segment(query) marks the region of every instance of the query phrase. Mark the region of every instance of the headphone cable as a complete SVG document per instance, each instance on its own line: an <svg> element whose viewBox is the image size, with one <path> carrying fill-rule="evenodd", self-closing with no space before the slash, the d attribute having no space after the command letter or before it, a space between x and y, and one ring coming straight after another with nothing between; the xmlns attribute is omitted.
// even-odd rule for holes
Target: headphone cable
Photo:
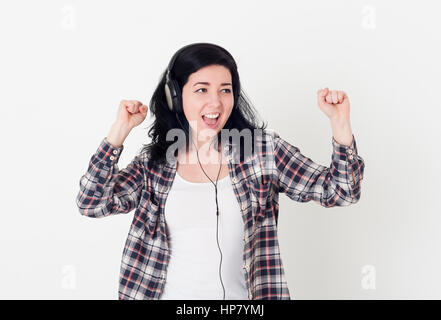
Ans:
<svg viewBox="0 0 441 320"><path fill-rule="evenodd" d="M201 164L200 161L198 154L198 150L191 136L190 139L192 142L195 148L199 164L202 170L207 177L215 187L215 191L216 211L217 220L216 237L217 243L219 250L220 254L220 258L219 273L221 283L223 290L223 300L225 300L225 288L222 279L221 271L222 259L222 252L219 243L218 231L219 227L219 212L217 196L217 184L220 173L222 166L222 147L220 154L221 158L219 171L216 179L216 183L214 183L206 173ZM184 127L181 122L179 118L177 113L175 113L176 117L180 124L183 129L184 129Z"/></svg>

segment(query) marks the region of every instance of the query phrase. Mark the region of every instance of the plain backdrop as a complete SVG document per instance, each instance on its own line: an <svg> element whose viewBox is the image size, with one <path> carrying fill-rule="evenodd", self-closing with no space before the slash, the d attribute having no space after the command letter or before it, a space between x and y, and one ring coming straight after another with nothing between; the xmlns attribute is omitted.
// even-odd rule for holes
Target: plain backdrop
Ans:
<svg viewBox="0 0 441 320"><path fill-rule="evenodd" d="M323 208L315 202L297 203L280 193L279 240L283 261L292 299L441 299L441 293L440 142L440 5L435 1L242 1L53 1L1 1L0 6L0 134L1 142L0 299L117 299L121 255L134 212L100 219L81 217L75 202L81 175L85 173L90 159L116 118L116 111L121 99L133 99L148 103L161 75L175 51L191 42L210 42L223 46L235 57L243 88L268 126L314 161L325 166L331 165L332 133L329 120L317 105L316 90L326 87L347 92L351 105L351 123L360 156L366 161L360 202L348 207ZM152 121L150 113L144 123L134 129L127 139L118 166L123 169L148 141L147 127Z"/></svg>

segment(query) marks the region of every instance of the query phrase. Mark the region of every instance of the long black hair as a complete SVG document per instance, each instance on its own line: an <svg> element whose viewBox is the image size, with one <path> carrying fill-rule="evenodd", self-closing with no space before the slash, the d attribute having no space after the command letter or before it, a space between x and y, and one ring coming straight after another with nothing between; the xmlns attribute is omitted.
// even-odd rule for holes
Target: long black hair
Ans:
<svg viewBox="0 0 441 320"><path fill-rule="evenodd" d="M196 43L187 47L178 55L170 72L171 77L176 80L182 92L183 88L191 74L206 66L213 65L220 65L228 68L231 74L234 99L234 105L231 113L223 129L236 129L240 132L244 129L250 129L252 136L252 150L254 150L254 130L259 129L264 130L268 124L264 123L259 125L256 114L257 112L246 95L241 87L239 76L236 63L233 57L223 48L217 45L209 43ZM168 107L164 88L166 79L166 69L161 75L158 85L153 94L148 107L154 116L154 121L149 127L148 136L153 140L148 144L144 145L140 153L148 152L150 161L155 165L164 165L167 161L166 153L169 146L176 142L166 140L167 132L173 129L182 129L185 131L187 148L190 141L189 124L184 114L179 114L178 116L184 128L182 128L176 117L175 113L170 111ZM217 136L218 143L221 138L221 130ZM242 157L243 158L242 152L243 148L240 148Z"/></svg>

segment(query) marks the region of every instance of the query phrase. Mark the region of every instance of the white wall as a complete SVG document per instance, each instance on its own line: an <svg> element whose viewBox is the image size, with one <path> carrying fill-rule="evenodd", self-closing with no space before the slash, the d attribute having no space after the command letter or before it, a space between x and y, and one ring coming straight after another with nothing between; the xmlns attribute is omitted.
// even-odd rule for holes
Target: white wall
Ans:
<svg viewBox="0 0 441 320"><path fill-rule="evenodd" d="M351 122L359 152L366 164L360 202L350 207L324 208L315 203L296 203L284 195L280 196L279 238L286 275L293 299L342 299L441 298L440 202L438 193L440 177L439 88L440 84L439 5L436 1L242 1L149 1L1 1L0 6L0 34L2 41L0 57L0 122L2 182L0 186L1 203L0 228L0 299L116 299L121 255L133 213L101 219L91 219L80 215L75 202L79 181L99 143L107 134L116 116L116 109L121 99L135 99L148 103L160 75L177 49L191 42L212 42L224 47L236 57L243 86L268 126L316 162L330 166L332 150L330 122L317 106L316 91L323 87L346 91L351 103ZM146 128L151 121L150 117L130 134L119 162L123 169L148 140Z"/></svg>

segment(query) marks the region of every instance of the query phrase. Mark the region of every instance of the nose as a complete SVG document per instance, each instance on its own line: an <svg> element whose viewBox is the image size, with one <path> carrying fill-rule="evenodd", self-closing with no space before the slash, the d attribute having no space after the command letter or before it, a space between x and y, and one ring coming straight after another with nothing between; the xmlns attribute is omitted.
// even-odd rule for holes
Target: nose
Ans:
<svg viewBox="0 0 441 320"><path fill-rule="evenodd" d="M211 105L215 107L219 106L223 103L221 103L221 98L219 93L215 92L210 95L210 105Z"/></svg>

